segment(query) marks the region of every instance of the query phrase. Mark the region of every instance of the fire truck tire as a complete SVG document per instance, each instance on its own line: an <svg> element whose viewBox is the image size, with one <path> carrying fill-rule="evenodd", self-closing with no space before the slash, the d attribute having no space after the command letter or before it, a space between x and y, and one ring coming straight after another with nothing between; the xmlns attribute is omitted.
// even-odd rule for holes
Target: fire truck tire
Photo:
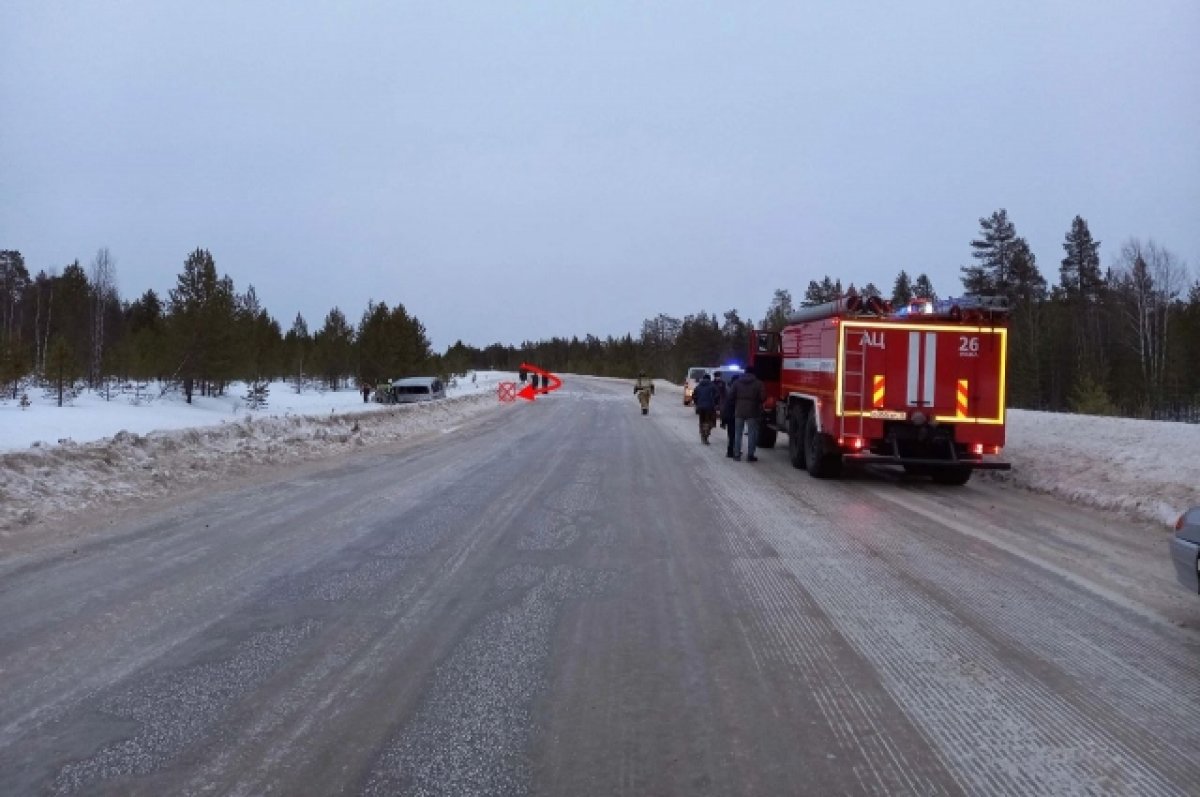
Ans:
<svg viewBox="0 0 1200 797"><path fill-rule="evenodd" d="M944 485L959 486L965 485L971 477L973 469L964 467L955 467L953 468L938 468L932 471L932 479L935 483Z"/></svg>
<svg viewBox="0 0 1200 797"><path fill-rule="evenodd" d="M757 447L765 449L774 449L777 439L777 431L774 427L769 427L760 422L760 427L758 432Z"/></svg>
<svg viewBox="0 0 1200 797"><path fill-rule="evenodd" d="M816 478L835 478L840 475L842 462L840 453L826 453L822 434L818 431L815 413L809 412L804 437L806 466L810 475Z"/></svg>
<svg viewBox="0 0 1200 797"><path fill-rule="evenodd" d="M789 460L796 469L806 468L804 436L804 427L801 420L802 416L798 407L792 407L788 417L788 450Z"/></svg>

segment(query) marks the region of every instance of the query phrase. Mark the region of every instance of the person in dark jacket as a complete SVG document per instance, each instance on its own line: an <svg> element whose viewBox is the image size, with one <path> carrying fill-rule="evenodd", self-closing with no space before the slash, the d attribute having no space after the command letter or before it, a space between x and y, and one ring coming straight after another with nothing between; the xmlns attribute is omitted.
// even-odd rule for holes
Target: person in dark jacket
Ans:
<svg viewBox="0 0 1200 797"><path fill-rule="evenodd" d="M723 418L723 409L728 389L721 373L717 372L713 378L713 384L717 391L717 404L716 409L721 429L725 428L725 422Z"/></svg>
<svg viewBox="0 0 1200 797"><path fill-rule="evenodd" d="M716 411L718 399L717 389L708 373L705 373L693 393L692 399L699 417L699 429L702 443L708 446L710 433L716 422Z"/></svg>
<svg viewBox="0 0 1200 797"><path fill-rule="evenodd" d="M721 402L720 416L722 424L727 429L727 449L726 456L730 458L734 458L735 412L736 406L735 397L732 385L726 389L724 397Z"/></svg>
<svg viewBox="0 0 1200 797"><path fill-rule="evenodd" d="M741 438L744 429L747 437L747 462L757 462L755 452L757 443L758 425L762 415L762 408L766 398L765 387L755 374L753 368L748 368L734 384L730 391L734 399L734 442L733 459L741 460Z"/></svg>

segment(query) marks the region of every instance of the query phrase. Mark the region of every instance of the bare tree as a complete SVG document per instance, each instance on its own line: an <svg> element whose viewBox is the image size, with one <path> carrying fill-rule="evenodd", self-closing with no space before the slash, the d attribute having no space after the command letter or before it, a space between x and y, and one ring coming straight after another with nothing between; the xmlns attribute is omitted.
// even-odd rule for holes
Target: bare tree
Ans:
<svg viewBox="0 0 1200 797"><path fill-rule="evenodd" d="M116 264L107 247L102 247L98 251L91 265L91 283L94 294L92 304L92 339L89 380L94 388L99 385L103 371L103 354L105 338L104 322L108 306L117 297L116 280Z"/></svg>
<svg viewBox="0 0 1200 797"><path fill-rule="evenodd" d="M1138 238L1132 238L1121 247L1116 270L1122 313L1132 333L1130 343L1138 359L1148 396L1152 402L1162 389L1166 372L1170 310L1171 303L1178 298L1186 284L1187 268L1174 254L1150 240L1144 244Z"/></svg>

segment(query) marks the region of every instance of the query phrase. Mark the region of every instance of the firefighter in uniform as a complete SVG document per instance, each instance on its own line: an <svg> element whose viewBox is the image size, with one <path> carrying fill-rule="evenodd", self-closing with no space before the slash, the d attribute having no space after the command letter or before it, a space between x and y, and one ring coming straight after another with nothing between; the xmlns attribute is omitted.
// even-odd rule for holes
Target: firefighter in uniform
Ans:
<svg viewBox="0 0 1200 797"><path fill-rule="evenodd" d="M634 388L634 392L637 396L641 406L642 415L648 414L649 410L650 399L654 392L654 385L652 380L646 376L645 372L639 372Z"/></svg>

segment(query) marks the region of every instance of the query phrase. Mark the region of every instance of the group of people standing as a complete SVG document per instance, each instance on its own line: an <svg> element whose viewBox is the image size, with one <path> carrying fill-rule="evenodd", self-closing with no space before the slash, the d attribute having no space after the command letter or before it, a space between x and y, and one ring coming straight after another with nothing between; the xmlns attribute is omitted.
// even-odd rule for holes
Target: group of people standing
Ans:
<svg viewBox="0 0 1200 797"><path fill-rule="evenodd" d="M746 436L747 462L757 462L756 451L759 424L766 395L765 388L750 366L727 386L719 374L715 379L706 373L693 392L692 399L697 411L702 442L707 445L719 411L721 427L727 429L728 439L726 456L738 461L742 460L742 437Z"/></svg>

